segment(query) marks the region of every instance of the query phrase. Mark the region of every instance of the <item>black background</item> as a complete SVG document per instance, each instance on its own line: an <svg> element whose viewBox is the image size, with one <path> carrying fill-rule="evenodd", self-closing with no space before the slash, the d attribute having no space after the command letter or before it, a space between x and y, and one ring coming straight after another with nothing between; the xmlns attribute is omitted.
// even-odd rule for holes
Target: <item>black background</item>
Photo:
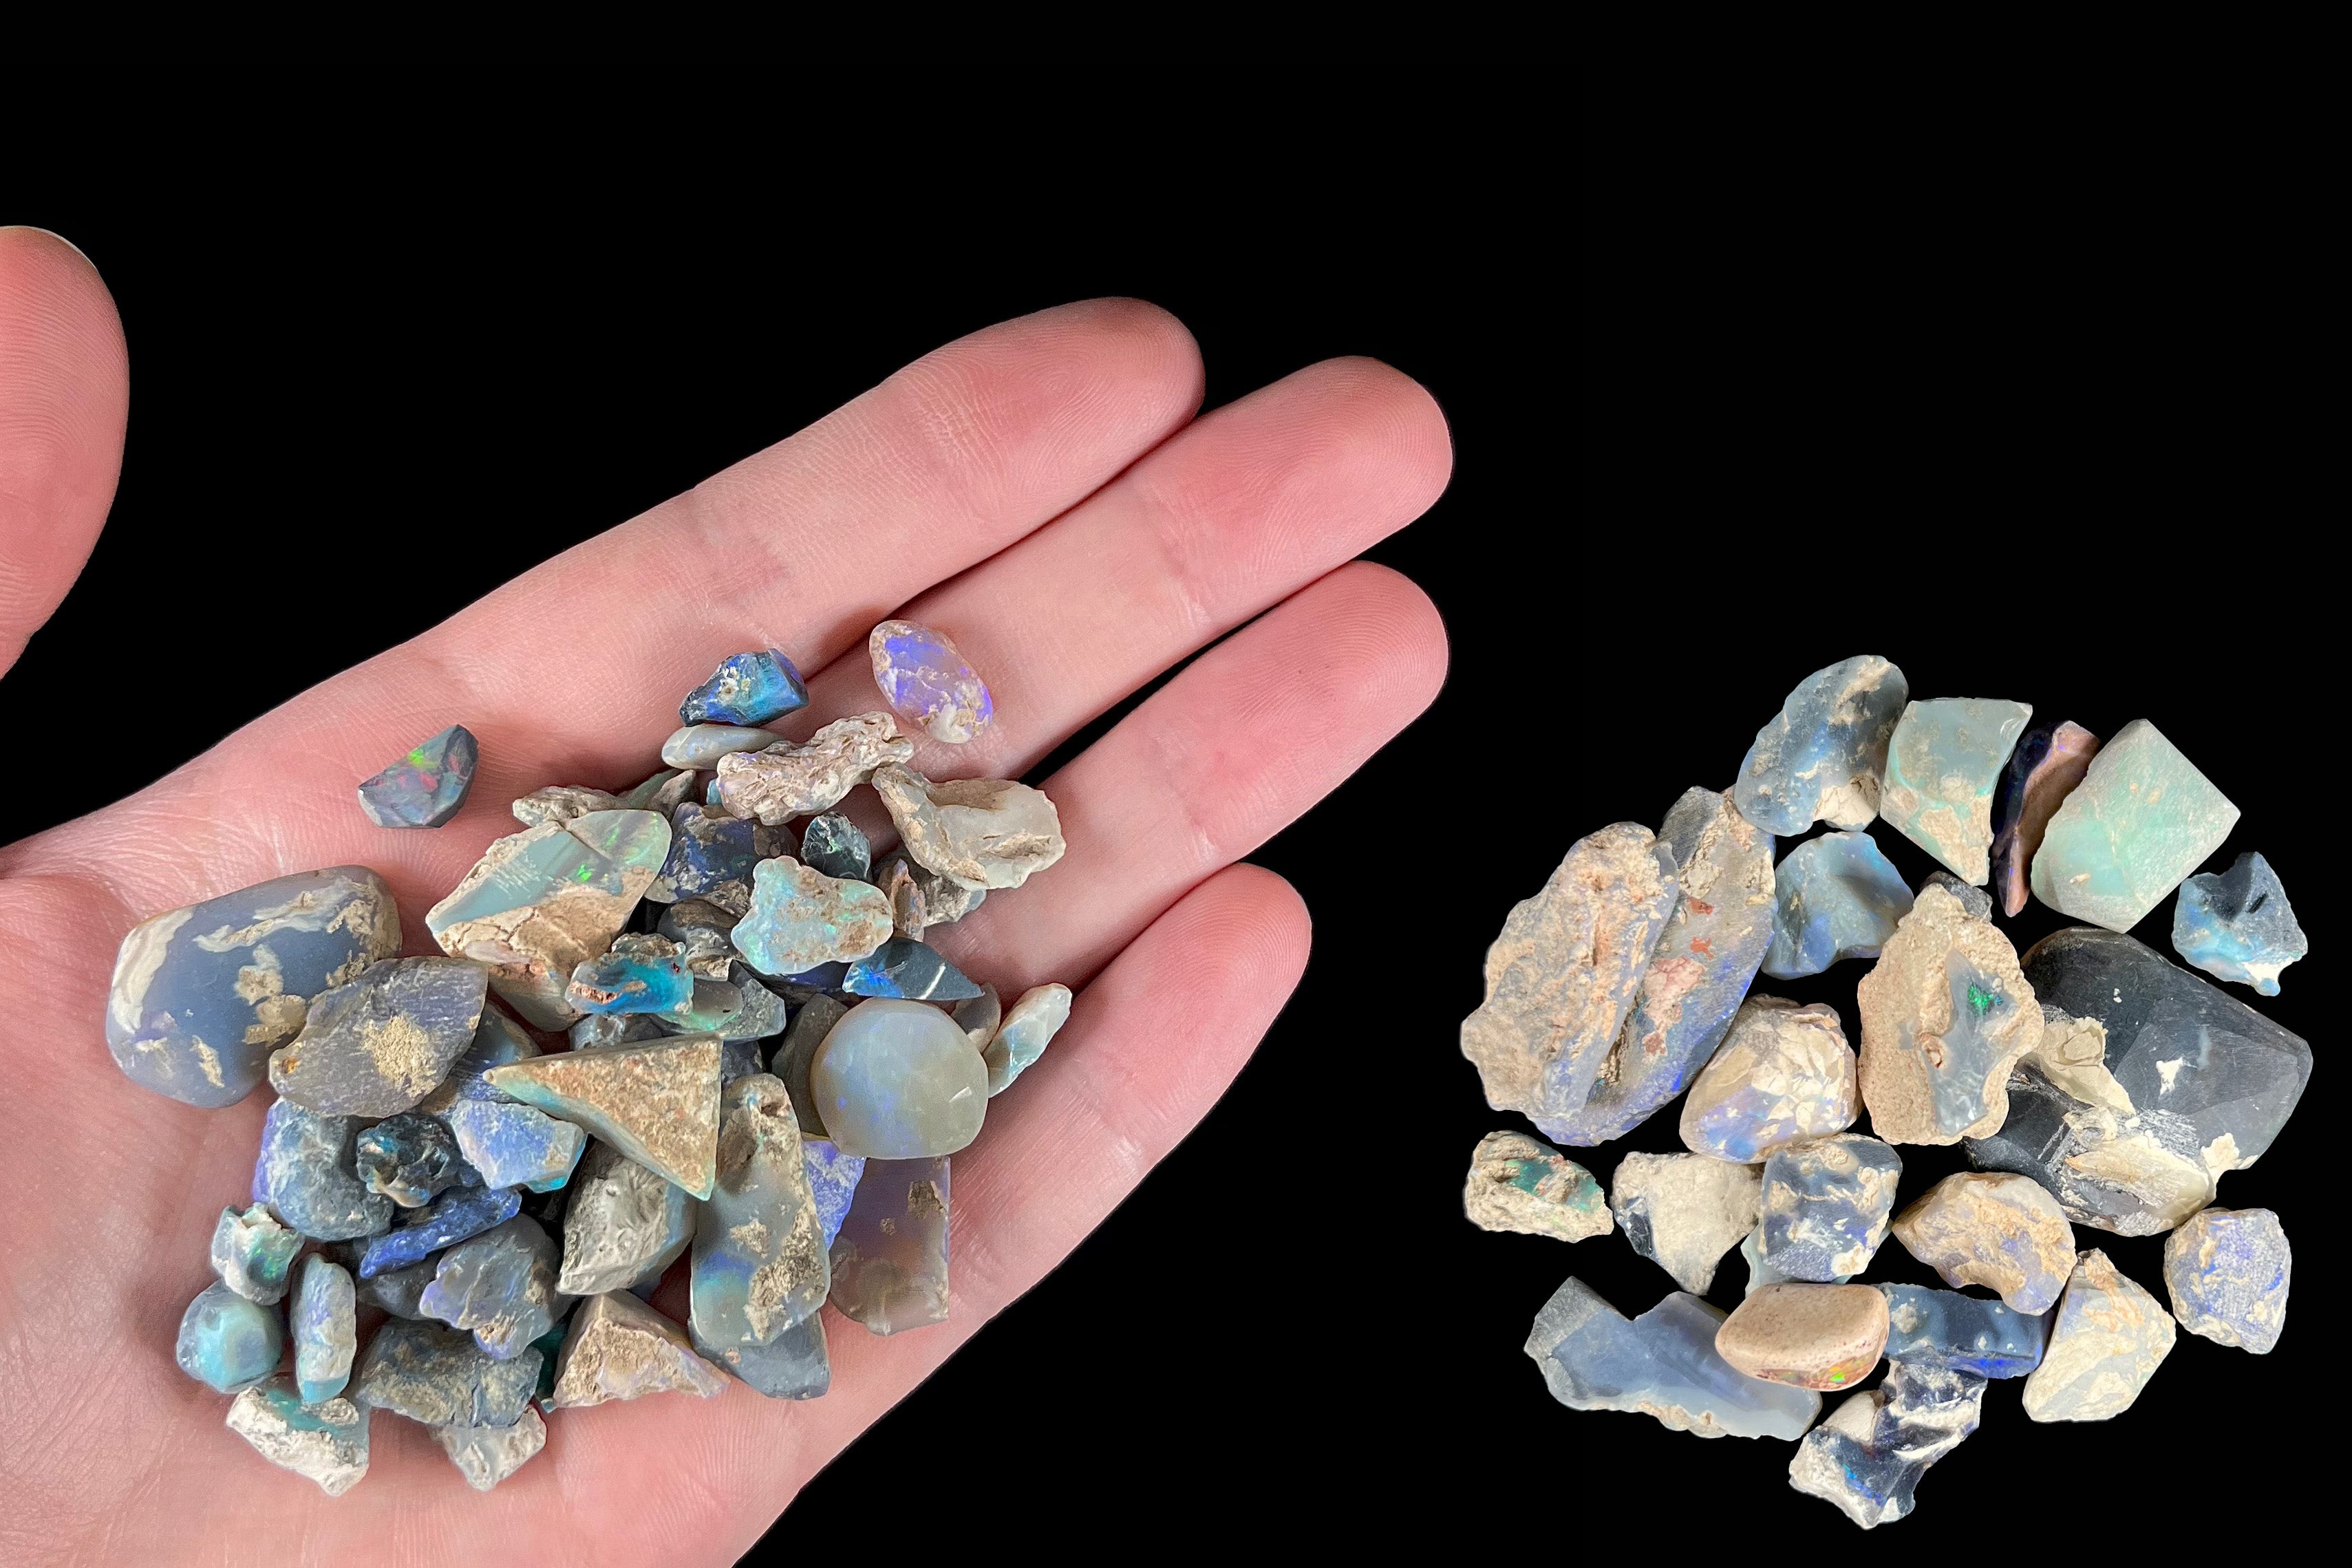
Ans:
<svg viewBox="0 0 2352 1568"><path fill-rule="evenodd" d="M1375 354L1428 384L1453 422L1457 477L1432 517L1372 553L1423 582L1449 622L1454 671L1436 708L1329 801L1255 856L1298 883L1317 919L1307 981L1233 1092L1093 1239L808 1487L763 1550L924 1500L908 1477L947 1449L963 1469L933 1500L1019 1539L1222 1546L1268 1516L1339 1543L1422 1526L1482 1530L1537 1551L1664 1527L1673 1542L1855 1544L1832 1510L1786 1490L1784 1445L1672 1435L1646 1419L1559 1410L1519 1350L1534 1310L1573 1270L1630 1314L1673 1287L1616 1234L1575 1246L1468 1227L1458 1197L1472 1145L1500 1126L1454 1043L1487 940L1578 836L1618 819L1654 824L1684 788L1726 784L1752 734L1805 673L1856 651L1893 656L1916 694L2010 696L2106 734L2151 717L2244 811L2215 864L2259 846L2280 870L2317 952L2261 1009L2310 1038L2331 985L2326 764L2301 739L2333 688L2336 574L2309 490L2335 420L2307 391L2318 290L2308 205L2213 145L2121 147L2107 133L2000 152L1928 130L1899 147L1856 129L1601 99L1580 123L1528 110L1433 127L1399 110L1258 122L1251 156L1155 146L1145 183L1066 166L1014 183L895 171L820 180L774 147L702 147L687 169L539 180L504 153L474 169L370 161L323 182L261 169L148 198L110 184L38 189L1 215L68 233L104 271L127 320L136 389L121 498L88 571L0 691L10 734L68 737L73 755L20 753L5 783L11 827L26 831L136 789L296 691L448 615L507 577L791 432L938 342L1009 315L1089 294L1134 293L1174 309L1202 340L1212 406L1325 355ZM1987 1548L2067 1550L2057 1521L2092 1502L2176 1550L2320 1508L2284 1470L2334 1381L2317 1290L2335 1186L2309 1107L2261 1165L2222 1182L2223 1204L2274 1207L2305 1250L2305 1292L2277 1354L2259 1361L2188 1334L2129 1413L2095 1427L2027 1423L2013 1383L1993 1385L1980 1432L1936 1469L1898 1547L1994 1528ZM254 558L278 560L306 612L297 638L267 624L242 592ZM126 651L149 661L157 700L82 725ZM2080 1235L2159 1292L2158 1241ZM1852 1010L1855 965L1769 990ZM1676 1148L1672 1112L1586 1160L1605 1183L1620 1148ZM1958 1166L1954 1152L1906 1148L1906 1195ZM1868 1277L1930 1281L1892 1240ZM1916 883L1927 859L1882 826L1879 842ZM1053 1534L1108 1510L1120 1535ZM339 570L312 565L327 539L360 547ZM2168 900L2139 934L2168 952ZM1736 1255L1711 1296L1738 1301ZM2056 924L2033 905L2018 945Z"/></svg>

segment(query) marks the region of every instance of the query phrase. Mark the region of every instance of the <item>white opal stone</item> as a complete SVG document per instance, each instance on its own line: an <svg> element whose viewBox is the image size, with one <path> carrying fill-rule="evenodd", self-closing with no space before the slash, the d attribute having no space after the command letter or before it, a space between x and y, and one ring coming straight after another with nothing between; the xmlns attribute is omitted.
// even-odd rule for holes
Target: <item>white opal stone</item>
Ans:
<svg viewBox="0 0 2352 1568"><path fill-rule="evenodd" d="M970 1145L981 1129L989 1091L987 1065L948 1013L920 1001L870 998L848 1010L818 1048L810 1067L811 1091L828 1134L845 1153L883 1159L911 1159L950 1155Z"/></svg>

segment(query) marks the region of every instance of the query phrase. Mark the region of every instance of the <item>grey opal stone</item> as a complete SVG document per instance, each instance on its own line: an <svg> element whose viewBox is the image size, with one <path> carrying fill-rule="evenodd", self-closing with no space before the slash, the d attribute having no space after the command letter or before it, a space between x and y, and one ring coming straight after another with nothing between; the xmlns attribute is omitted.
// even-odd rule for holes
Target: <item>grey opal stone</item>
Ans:
<svg viewBox="0 0 2352 1568"><path fill-rule="evenodd" d="M601 1142L592 1143L573 1178L564 1220L562 1261L556 1287L566 1295L602 1295L655 1280L684 1252L694 1233L697 1205L682 1188Z"/></svg>
<svg viewBox="0 0 2352 1568"><path fill-rule="evenodd" d="M2000 1128L1989 1135L1965 1140L1969 1159L1979 1169L2028 1175L2053 1195L2071 1222L2134 1236L2166 1232L2211 1197L2215 1181L2204 1164L2200 1130L2190 1118L2155 1108L2120 1115L2107 1106L2081 1100L2052 1082L2036 1064L2022 1063L2008 1081L2008 1113Z"/></svg>
<svg viewBox="0 0 2352 1568"><path fill-rule="evenodd" d="M425 1317L419 1305L424 1290L432 1283L436 1272L436 1260L431 1259L403 1268L386 1270L356 1281L356 1301L376 1307L394 1317L414 1321ZM351 1265L355 1269L362 1253L355 1251L348 1254Z"/></svg>
<svg viewBox="0 0 2352 1568"><path fill-rule="evenodd" d="M190 1104L213 1108L240 1101L263 1081L271 1051L301 1032L310 998L400 951L401 936L396 904L382 877L363 867L343 866L284 877L150 918L131 930L119 950L107 1009L106 1038L117 1063L135 1083Z"/></svg>
<svg viewBox="0 0 2352 1568"><path fill-rule="evenodd" d="M340 1395L345 1387L356 1351L355 1286L350 1271L323 1255L314 1254L304 1261L300 1286L290 1314L298 1384L303 1404L316 1405Z"/></svg>
<svg viewBox="0 0 2352 1568"><path fill-rule="evenodd" d="M730 935L739 916L706 900L689 899L670 905L658 915L656 932L679 945L679 956L692 975L703 979L726 980L731 967L737 960Z"/></svg>
<svg viewBox="0 0 2352 1568"><path fill-rule="evenodd" d="M265 1306L278 1302L286 1293L289 1268L302 1243L302 1236L280 1224L264 1204L257 1202L241 1214L233 1207L225 1207L217 1220L210 1249L210 1263L222 1281L239 1294Z"/></svg>
<svg viewBox="0 0 2352 1568"><path fill-rule="evenodd" d="M570 1027L566 1036L572 1050L585 1050L656 1039L671 1030L665 1027L664 1014L632 1013L628 1014L591 1014ZM703 981L697 985L721 983Z"/></svg>
<svg viewBox="0 0 2352 1568"><path fill-rule="evenodd" d="M1864 827L1875 816L1889 740L1907 696L1908 685L1900 669L1880 656L1861 654L1815 672L1787 696L1780 713L1759 730L1740 768L1730 796L1746 820L1767 832L1784 837L1803 833L1819 819L1848 830Z"/></svg>
<svg viewBox="0 0 2352 1568"><path fill-rule="evenodd" d="M1792 978L1821 973L1845 958L1877 956L1914 904L1913 894L1868 833L1830 832L1795 845L1776 868L1774 929L1760 969L1775 978Z"/></svg>
<svg viewBox="0 0 2352 1568"><path fill-rule="evenodd" d="M1825 1282L1842 1281L1864 1270L1887 1235L1903 1164L1894 1147L1867 1135L1849 1132L1776 1149L1765 1162L1758 1254L1783 1280Z"/></svg>
<svg viewBox="0 0 2352 1568"><path fill-rule="evenodd" d="M546 1424L537 1409L527 1406L517 1422L505 1427L445 1426L433 1428L435 1438L474 1490L489 1492L545 1448Z"/></svg>
<svg viewBox="0 0 2352 1568"><path fill-rule="evenodd" d="M321 1114L384 1117L413 1108L436 1088L474 1037L487 998L488 970L471 962L444 957L410 957L374 964L356 978L314 998L301 1036L271 1054L269 1077L279 1096Z"/></svg>
<svg viewBox="0 0 2352 1568"><path fill-rule="evenodd" d="M267 1112L254 1179L253 1200L267 1203L289 1226L319 1240L345 1240L376 1234L390 1226L394 1206L390 1198L369 1191L353 1174L355 1130L349 1117L318 1115L281 1099Z"/></svg>
<svg viewBox="0 0 2352 1568"><path fill-rule="evenodd" d="M948 1002L977 998L981 988L925 943L900 936L886 942L877 950L850 963L841 988L854 995Z"/></svg>
<svg viewBox="0 0 2352 1568"><path fill-rule="evenodd" d="M1914 1509L1916 1488L1927 1469L1978 1427L1986 1380L1970 1373L1914 1364L1893 1365L1879 1387L1853 1394L1821 1426L1804 1437L1790 1465L1790 1483L1795 1490L1831 1501L1864 1530L1905 1517Z"/></svg>
<svg viewBox="0 0 2352 1568"><path fill-rule="evenodd" d="M705 1345L698 1334L694 1339L697 1349L768 1398L800 1400L820 1397L830 1389L830 1364L822 1314L813 1314L767 1344L730 1344L718 1349Z"/></svg>
<svg viewBox="0 0 2352 1568"><path fill-rule="evenodd" d="M767 1343L824 1305L830 1282L826 1250L798 1127L783 1084L770 1074L753 1074L725 1089L713 1190L697 1218L692 1250L690 1325L698 1347Z"/></svg>
<svg viewBox="0 0 2352 1568"><path fill-rule="evenodd" d="M2039 1365L2043 1351L2046 1317L2020 1313L2000 1301L1908 1284L1878 1283L1889 1304L1890 1331L1884 1353L1890 1362L1960 1371L1990 1380L2025 1376Z"/></svg>
<svg viewBox="0 0 2352 1568"><path fill-rule="evenodd" d="M836 879L868 880L872 872L871 846L866 835L845 816L831 811L810 819L803 827L799 860Z"/></svg>
<svg viewBox="0 0 2352 1568"><path fill-rule="evenodd" d="M1969 884L1948 872L1938 869L1928 873L1922 884L1922 889L1930 886L1940 887L1957 900L1970 917L1981 921L1990 921L1992 914L1992 898L1985 889Z"/></svg>
<svg viewBox="0 0 2352 1568"><path fill-rule="evenodd" d="M920 894L927 925L935 926L958 922L978 908L986 900L987 889L968 887L934 872L909 858L903 850L894 850L874 864L868 876L862 878L881 886L892 879L894 868L903 866Z"/></svg>
<svg viewBox="0 0 2352 1568"><path fill-rule="evenodd" d="M471 1332L480 1350L498 1360L518 1357L553 1326L564 1305L556 1290L558 1248L534 1219L519 1214L490 1229L450 1248L440 1259L434 1282L424 1291L418 1306L428 1316Z"/></svg>
<svg viewBox="0 0 2352 1568"><path fill-rule="evenodd" d="M950 1160L940 1155L932 1159L868 1160L830 1252L831 1304L846 1317L879 1335L945 1322L949 1312Z"/></svg>
<svg viewBox="0 0 2352 1568"><path fill-rule="evenodd" d="M818 1047L848 1010L845 1003L831 996L817 994L800 1006L771 1061L770 1071L784 1082L803 1133L823 1137L826 1131L810 1083L811 1064Z"/></svg>
<svg viewBox="0 0 2352 1568"><path fill-rule="evenodd" d="M398 1414L430 1426L511 1426L520 1417L538 1384L541 1359L539 1351L528 1348L512 1359L499 1360L482 1353L469 1334L435 1323L394 1319L380 1328L363 1354L352 1393L356 1402Z"/></svg>
<svg viewBox="0 0 2352 1568"><path fill-rule="evenodd" d="M1651 1310L1630 1322L1582 1281L1570 1276L1538 1312L1524 1350L1537 1363L1554 1398L1571 1408L1647 1414L1673 1430L1688 1430L1699 1436L1798 1438L1811 1423L1822 1406L1817 1392L1747 1376L1717 1354L1714 1338L1727 1315L1691 1293L1671 1292Z"/></svg>
<svg viewBox="0 0 2352 1568"><path fill-rule="evenodd" d="M537 1042L493 1000L487 1000L471 1042L451 1065L442 1081L415 1108L421 1113L444 1117L459 1102L468 1100L501 1101L506 1097L487 1086L483 1075L492 1068L534 1058L541 1052Z"/></svg>

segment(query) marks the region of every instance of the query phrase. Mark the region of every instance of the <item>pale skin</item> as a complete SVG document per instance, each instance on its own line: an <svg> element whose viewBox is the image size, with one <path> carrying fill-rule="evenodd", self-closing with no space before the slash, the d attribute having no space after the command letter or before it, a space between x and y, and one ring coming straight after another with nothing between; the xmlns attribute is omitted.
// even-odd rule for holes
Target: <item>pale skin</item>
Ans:
<svg viewBox="0 0 2352 1568"><path fill-rule="evenodd" d="M338 1562L730 1563L811 1476L983 1324L1055 1266L1206 1113L1258 1043L1306 964L1310 919L1295 890L1241 858L1334 788L1433 700L1447 660L1437 612L1410 580L1352 557L1426 509L1450 472L1447 428L1423 388L1370 360L1318 363L1202 418L1199 352L1181 322L1146 303L1100 299L1006 322L939 349L804 430L520 577L438 627L312 688L128 800L0 851L0 988L39 1004L15 1036L26 1061L0 1099L0 1192L8 1193L0 1357L0 1560L17 1563ZM776 645L809 674L814 704L782 731L878 707L864 634L891 614L948 628L994 689L996 722L968 747L922 743L914 766L945 777L1018 777L1087 721L1211 641L1241 627L1046 781L1070 846L1062 864L935 936L949 958L1012 997L1049 980L1078 990L1069 1022L1045 1057L991 1106L979 1143L955 1159L951 1321L882 1340L829 1313L833 1391L812 1404L766 1402L739 1385L709 1402L671 1395L557 1415L546 1451L488 1496L469 1490L422 1426L377 1416L368 1478L339 1500L264 1462L222 1425L227 1401L179 1373L170 1352L222 1204L243 1200L268 1090L226 1110L194 1110L131 1085L107 1054L100 1020L115 946L139 918L283 873L345 862L376 867L396 890L411 951L429 951L422 915L513 821L505 803L543 783L625 788L651 772L679 696L729 652ZM99 272L54 235L0 228L0 664L11 664L68 589L107 516L122 455L130 382L122 329ZM461 720L481 739L482 768L465 810L433 831L376 830L358 811L352 786L440 727Z"/></svg>

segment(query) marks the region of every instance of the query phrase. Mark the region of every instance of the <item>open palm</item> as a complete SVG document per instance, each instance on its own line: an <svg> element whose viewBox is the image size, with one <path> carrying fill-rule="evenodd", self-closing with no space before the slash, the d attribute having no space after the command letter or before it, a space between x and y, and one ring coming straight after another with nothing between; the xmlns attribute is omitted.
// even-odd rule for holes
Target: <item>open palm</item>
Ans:
<svg viewBox="0 0 2352 1568"><path fill-rule="evenodd" d="M1185 329L1154 307L1115 299L1066 307L983 330L921 359L820 423L517 579L442 625L295 698L134 797L0 852L0 985L21 1007L8 1092L0 1098L0 1191L7 1194L0 1328L0 1553L9 1563L166 1561L726 1562L743 1551L815 1470L1072 1249L1207 1110L1254 1048L1302 971L1308 915L1279 877L1234 862L1334 788L1433 697L1446 660L1439 619L1410 581L1350 557L1425 509L1448 476L1447 432L1424 392L1377 362L1323 362L1197 420L1202 365ZM785 732L878 706L863 645L869 626L898 612L947 628L994 687L997 721L970 747L921 742L913 766L943 777L1019 777L1097 714L1254 616L1045 781L1070 845L1062 865L934 936L951 961L1010 996L1050 979L1083 988L1054 1050L992 1106L980 1142L955 1159L952 1315L946 1325L879 1340L835 1317L833 1392L809 1405L770 1403L739 1384L710 1402L667 1395L557 1415L546 1452L488 1496L470 1492L422 1426L379 1415L368 1479L338 1500L264 1462L222 1425L227 1401L177 1372L170 1353L180 1311L205 1283L213 1218L246 1191L268 1093L200 1111L131 1086L105 1049L101 1013L117 943L143 916L292 872L351 862L376 867L397 893L411 951L430 951L421 916L513 822L507 801L550 782L624 788L650 772L680 695L729 652L775 645L809 671L813 705ZM71 584L110 506L126 424L127 362L110 297L89 263L48 235L0 229L0 668ZM456 721L478 734L483 763L467 807L437 831L382 831L361 816L352 787L408 745ZM173 639L163 606L142 634Z"/></svg>

